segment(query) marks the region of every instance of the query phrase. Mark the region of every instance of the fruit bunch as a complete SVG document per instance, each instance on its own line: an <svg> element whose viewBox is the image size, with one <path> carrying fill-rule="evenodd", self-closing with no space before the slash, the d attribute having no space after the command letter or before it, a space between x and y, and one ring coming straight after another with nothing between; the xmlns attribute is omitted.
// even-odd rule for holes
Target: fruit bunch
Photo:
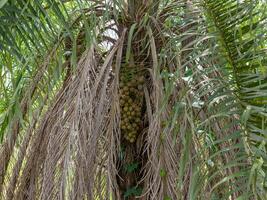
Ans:
<svg viewBox="0 0 267 200"><path fill-rule="evenodd" d="M135 142L141 125L141 120L142 116L141 115L144 92L143 91L144 77L135 78L131 78L131 80L125 78L123 75L120 81L120 96L121 118L121 131L125 139L131 143Z"/></svg>

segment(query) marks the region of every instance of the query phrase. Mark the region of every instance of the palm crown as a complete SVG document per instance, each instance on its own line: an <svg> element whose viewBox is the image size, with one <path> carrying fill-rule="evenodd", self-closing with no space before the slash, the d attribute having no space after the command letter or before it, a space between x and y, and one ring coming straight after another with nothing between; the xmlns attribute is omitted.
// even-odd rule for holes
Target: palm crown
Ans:
<svg viewBox="0 0 267 200"><path fill-rule="evenodd" d="M264 1L202 0L182 0L176 1L160 0L129 0L91 1L75 0L71 1L41 0L2 1L0 3L0 49L1 76L0 81L0 136L1 140L0 163L0 193L3 199L161 199L167 200L186 199L266 199L266 183L267 159L266 146L267 114L266 110L267 94L266 57L266 5Z"/></svg>

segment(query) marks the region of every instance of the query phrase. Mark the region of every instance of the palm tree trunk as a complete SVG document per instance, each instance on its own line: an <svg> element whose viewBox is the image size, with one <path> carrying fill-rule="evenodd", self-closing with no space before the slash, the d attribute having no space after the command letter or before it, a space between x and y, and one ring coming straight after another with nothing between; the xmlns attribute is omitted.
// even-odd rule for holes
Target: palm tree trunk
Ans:
<svg viewBox="0 0 267 200"><path fill-rule="evenodd" d="M129 142L128 140L122 139L121 142L121 148L123 148L124 156L118 166L119 177L118 175L117 180L121 196L120 198L130 200L136 199L136 195L137 196L141 195L141 191L143 188L143 184L142 180L145 166L147 161L147 155L142 151L145 147L145 143L143 135L147 126L147 121L146 123L144 117L146 109L144 98L143 94L135 98L141 98L138 103L142 109L141 114L139 118L140 122L140 127L137 134L137 137L133 143ZM146 30L142 31L139 31L132 40L131 52L131 56L129 65L137 71L142 71L134 76L139 77L143 77L145 80L145 75L143 69L145 67L149 67L150 63L152 63L152 58L147 58L147 55L143 55L144 48L145 48L141 42L145 38L146 34ZM132 0L128 0L128 14L131 19L132 23L137 23L142 20L143 16L147 13L150 13L150 15L156 16L158 11L159 5L159 0L148 1ZM131 29L132 24L128 24L127 30ZM139 89L136 84L134 89ZM141 197L137 199L144 199L146 197ZM134 97L132 101L135 101ZM142 87L144 84L142 82ZM127 44L124 45L127 47ZM123 51L126 52L126 49ZM153 24L150 26L154 26ZM125 57L126 55L122 56ZM127 70L130 71L131 69Z"/></svg>

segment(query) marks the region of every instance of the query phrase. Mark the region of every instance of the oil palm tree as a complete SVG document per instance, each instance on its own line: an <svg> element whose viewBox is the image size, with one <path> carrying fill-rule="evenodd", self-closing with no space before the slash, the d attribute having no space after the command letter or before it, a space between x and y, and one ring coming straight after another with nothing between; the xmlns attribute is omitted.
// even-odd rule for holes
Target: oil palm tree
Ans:
<svg viewBox="0 0 267 200"><path fill-rule="evenodd" d="M112 0L108 1L100 0L85 1L81 0L1 0L0 5L0 49L1 76L0 81L0 136L1 140L0 163L0 190L1 198L6 200L17 199L84 199L93 200L110 199L114 200L127 199L171 200L186 199L266 199L267 179L267 138L266 134L267 126L266 21L266 5L264 1L256 0L235 1L231 0Z"/></svg>

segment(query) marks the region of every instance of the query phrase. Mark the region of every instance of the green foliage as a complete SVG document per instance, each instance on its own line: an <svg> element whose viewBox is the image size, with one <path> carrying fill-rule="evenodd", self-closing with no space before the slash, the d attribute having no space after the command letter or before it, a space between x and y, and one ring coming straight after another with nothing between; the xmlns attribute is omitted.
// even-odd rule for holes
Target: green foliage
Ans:
<svg viewBox="0 0 267 200"><path fill-rule="evenodd" d="M127 199L128 197L135 196L140 196L142 193L143 189L139 187L135 186L136 187L128 188L124 194L124 198Z"/></svg>
<svg viewBox="0 0 267 200"><path fill-rule="evenodd" d="M164 197L164 200L173 200L171 198L167 196L168 197Z"/></svg>
<svg viewBox="0 0 267 200"><path fill-rule="evenodd" d="M207 0L204 4L210 24L216 34L215 36L219 45L218 53L225 56L224 64L233 72L233 87L241 107L238 108L241 116L241 120L247 139L244 146L248 145L248 150L252 160L251 174L254 174L255 168L259 167L260 172L264 170L260 166L267 164L266 155L266 134L267 124L266 111L265 107L267 98L267 82L266 73L261 70L266 58L266 53L263 53L265 48L264 43L266 31L263 27L266 26L266 17L264 14L265 7L260 8L255 5L257 5L254 1L250 2L246 1L242 3L236 3L229 1L216 2ZM266 175L265 173L259 173L257 179L254 175L254 182L249 178L249 183L252 188L255 196L265 196L265 190L262 186L265 184L263 180ZM261 159L261 165L258 164Z"/></svg>
<svg viewBox="0 0 267 200"><path fill-rule="evenodd" d="M160 169L160 177L164 178L164 176L165 178L167 174L166 170L162 169Z"/></svg>
<svg viewBox="0 0 267 200"><path fill-rule="evenodd" d="M131 163L129 164L128 164L124 166L124 170L128 173L130 173L135 172L138 168L138 163Z"/></svg>

